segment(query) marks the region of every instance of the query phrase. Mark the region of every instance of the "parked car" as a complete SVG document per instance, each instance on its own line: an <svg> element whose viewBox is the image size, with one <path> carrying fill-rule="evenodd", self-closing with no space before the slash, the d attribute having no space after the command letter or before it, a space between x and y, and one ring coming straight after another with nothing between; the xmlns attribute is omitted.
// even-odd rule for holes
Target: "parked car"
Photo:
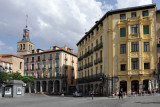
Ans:
<svg viewBox="0 0 160 107"><path fill-rule="evenodd" d="M75 91L75 93L73 93L73 96L76 97L82 97L82 93Z"/></svg>

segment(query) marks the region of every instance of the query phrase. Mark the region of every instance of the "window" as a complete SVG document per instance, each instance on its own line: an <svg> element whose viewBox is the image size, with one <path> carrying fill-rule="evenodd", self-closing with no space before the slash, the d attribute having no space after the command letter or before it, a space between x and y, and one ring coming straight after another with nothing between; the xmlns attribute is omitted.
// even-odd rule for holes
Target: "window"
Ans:
<svg viewBox="0 0 160 107"><path fill-rule="evenodd" d="M149 34L149 25L144 25L143 28L143 34Z"/></svg>
<svg viewBox="0 0 160 107"><path fill-rule="evenodd" d="M32 62L34 62L34 57L32 57Z"/></svg>
<svg viewBox="0 0 160 107"><path fill-rule="evenodd" d="M136 12L132 12L131 15L131 17L136 17Z"/></svg>
<svg viewBox="0 0 160 107"><path fill-rule="evenodd" d="M120 37L125 37L126 35L126 28L120 28Z"/></svg>
<svg viewBox="0 0 160 107"><path fill-rule="evenodd" d="M27 58L27 62L29 62L29 58Z"/></svg>
<svg viewBox="0 0 160 107"><path fill-rule="evenodd" d="M22 50L22 44L20 44L20 50Z"/></svg>
<svg viewBox="0 0 160 107"><path fill-rule="evenodd" d="M121 54L125 54L126 52L126 44L121 44L120 48L120 52Z"/></svg>
<svg viewBox="0 0 160 107"><path fill-rule="evenodd" d="M135 34L139 33L139 26L137 25L131 25L131 34Z"/></svg>
<svg viewBox="0 0 160 107"><path fill-rule="evenodd" d="M56 59L60 58L59 57L59 53L56 53Z"/></svg>
<svg viewBox="0 0 160 107"><path fill-rule="evenodd" d="M100 38L100 42L102 43L102 35Z"/></svg>
<svg viewBox="0 0 160 107"><path fill-rule="evenodd" d="M34 64L32 64L32 66L31 70L34 70Z"/></svg>
<svg viewBox="0 0 160 107"><path fill-rule="evenodd" d="M138 46L139 48L138 42L131 42L131 51L134 52L138 51L139 50Z"/></svg>
<svg viewBox="0 0 160 107"><path fill-rule="evenodd" d="M37 69L40 70L40 63L37 63Z"/></svg>
<svg viewBox="0 0 160 107"><path fill-rule="evenodd" d="M59 67L59 62L60 61L56 60L56 67Z"/></svg>
<svg viewBox="0 0 160 107"><path fill-rule="evenodd" d="M126 14L120 14L120 19L126 19Z"/></svg>
<svg viewBox="0 0 160 107"><path fill-rule="evenodd" d="M25 44L23 44L23 50L25 50Z"/></svg>
<svg viewBox="0 0 160 107"><path fill-rule="evenodd" d="M132 66L132 70L136 70L139 69L139 59L137 58L132 58L131 61Z"/></svg>
<svg viewBox="0 0 160 107"><path fill-rule="evenodd" d="M149 51L149 42L144 42L144 51L147 52Z"/></svg>
<svg viewBox="0 0 160 107"><path fill-rule="evenodd" d="M44 53L43 57L44 61L46 59L46 55Z"/></svg>
<svg viewBox="0 0 160 107"><path fill-rule="evenodd" d="M144 11L142 13L143 16L148 16L148 10Z"/></svg>
<svg viewBox="0 0 160 107"><path fill-rule="evenodd" d="M96 46L98 46L98 38L96 41Z"/></svg>
<svg viewBox="0 0 160 107"><path fill-rule="evenodd" d="M22 62L20 62L20 69L22 69Z"/></svg>
<svg viewBox="0 0 160 107"><path fill-rule="evenodd" d="M126 71L126 64L121 64L121 71Z"/></svg>
<svg viewBox="0 0 160 107"><path fill-rule="evenodd" d="M144 63L144 69L150 69L150 63Z"/></svg>
<svg viewBox="0 0 160 107"><path fill-rule="evenodd" d="M52 59L52 54L50 54L49 58Z"/></svg>
<svg viewBox="0 0 160 107"><path fill-rule="evenodd" d="M40 56L38 56L37 59L37 61L40 61Z"/></svg>

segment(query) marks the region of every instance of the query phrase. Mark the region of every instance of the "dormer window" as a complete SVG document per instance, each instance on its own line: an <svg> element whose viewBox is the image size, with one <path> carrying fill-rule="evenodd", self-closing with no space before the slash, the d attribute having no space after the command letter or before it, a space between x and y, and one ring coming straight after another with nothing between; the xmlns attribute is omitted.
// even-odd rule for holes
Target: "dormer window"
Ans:
<svg viewBox="0 0 160 107"><path fill-rule="evenodd" d="M148 10L144 11L142 13L143 16L148 16L149 14L148 15Z"/></svg>
<svg viewBox="0 0 160 107"><path fill-rule="evenodd" d="M121 19L126 19L126 14L120 14L120 19L123 20Z"/></svg>

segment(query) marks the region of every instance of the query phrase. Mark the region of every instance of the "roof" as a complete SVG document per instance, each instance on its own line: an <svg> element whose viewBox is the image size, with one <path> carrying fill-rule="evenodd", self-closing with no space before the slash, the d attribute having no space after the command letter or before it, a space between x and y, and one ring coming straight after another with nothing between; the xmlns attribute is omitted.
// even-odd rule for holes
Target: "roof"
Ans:
<svg viewBox="0 0 160 107"><path fill-rule="evenodd" d="M0 54L1 57L12 57L12 56L23 59L23 57L15 55L16 54Z"/></svg>
<svg viewBox="0 0 160 107"><path fill-rule="evenodd" d="M40 54L52 52L56 52L61 51L65 52L74 56L77 57L77 53L72 53L64 49L60 48L61 49L51 49L45 50L42 52L29 54L24 55L22 56L27 56Z"/></svg>
<svg viewBox="0 0 160 107"><path fill-rule="evenodd" d="M9 84L20 84L24 85L25 83L23 81L19 80L12 80L7 83Z"/></svg>
<svg viewBox="0 0 160 107"><path fill-rule="evenodd" d="M140 10L145 9L155 8L156 6L156 4L148 4L150 5L145 5L133 7L119 9L113 10L106 12L106 14L92 27L80 40L77 44L78 47L79 43L83 41L88 35L89 34L97 27L98 27L98 25L102 23L103 20L107 17L111 15L116 14L127 12Z"/></svg>
<svg viewBox="0 0 160 107"><path fill-rule="evenodd" d="M5 59L0 57L0 61L8 63L13 63Z"/></svg>

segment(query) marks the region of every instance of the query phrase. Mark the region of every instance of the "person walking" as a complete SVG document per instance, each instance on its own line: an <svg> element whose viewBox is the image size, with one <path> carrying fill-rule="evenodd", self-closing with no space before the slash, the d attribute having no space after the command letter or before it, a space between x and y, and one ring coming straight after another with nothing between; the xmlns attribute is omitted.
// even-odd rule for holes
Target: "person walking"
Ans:
<svg viewBox="0 0 160 107"><path fill-rule="evenodd" d="M94 93L94 89L91 94L92 98L93 101Z"/></svg>
<svg viewBox="0 0 160 107"><path fill-rule="evenodd" d="M120 89L119 94L118 93L119 99L121 99L119 98L123 99L123 89Z"/></svg>

